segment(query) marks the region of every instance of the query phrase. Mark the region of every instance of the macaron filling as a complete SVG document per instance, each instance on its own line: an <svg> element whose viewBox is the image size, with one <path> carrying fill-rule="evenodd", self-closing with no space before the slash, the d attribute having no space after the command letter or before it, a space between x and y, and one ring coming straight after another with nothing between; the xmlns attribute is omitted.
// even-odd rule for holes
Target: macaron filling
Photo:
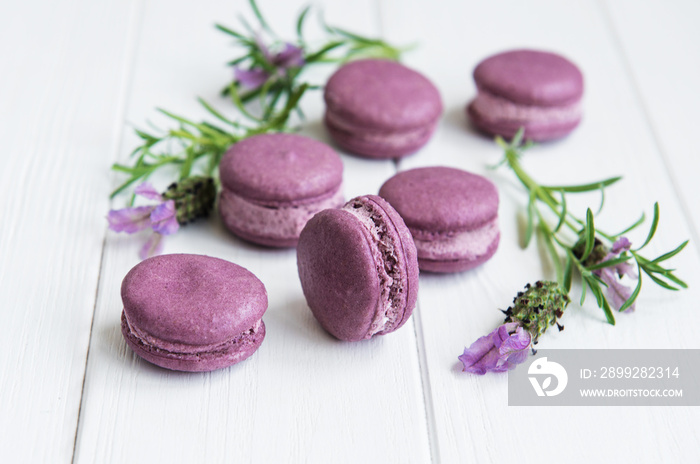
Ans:
<svg viewBox="0 0 700 464"><path fill-rule="evenodd" d="M285 246L295 244L303 227L314 214L325 209L338 208L345 203L341 185L336 190L332 191L327 195L302 202L289 203L285 204L268 202L261 202L246 198L228 189L224 188L221 193L219 207L222 218L227 226L243 237L265 238L276 241Z"/></svg>
<svg viewBox="0 0 700 464"><path fill-rule="evenodd" d="M380 283L380 297L376 311L365 339L377 334L387 333L396 329L403 318L403 313L399 314L400 308L405 308L407 292L402 282L406 280L405 272L398 263L398 248L402 246L399 240L397 231L389 231L393 224L381 207L373 202L358 198L345 205L342 209L354 215L368 232L371 239L369 241Z"/></svg>
<svg viewBox="0 0 700 464"><path fill-rule="evenodd" d="M329 110L326 112L325 121L329 129L342 133L356 143L364 143L368 144L379 145L385 149L401 151L417 145L422 145L434 132L437 120L433 123L423 127L392 130L379 130L355 125L350 121L344 119L339 115ZM377 150L376 145L373 149Z"/></svg>
<svg viewBox="0 0 700 464"><path fill-rule="evenodd" d="M519 104L479 88L477 96L471 104L471 108L483 119L495 122L501 121L531 123L572 123L578 121L582 116L582 106L580 100L565 105L553 106L539 106Z"/></svg>
<svg viewBox="0 0 700 464"><path fill-rule="evenodd" d="M176 360L193 361L219 358L222 355L232 351L237 352L242 350L246 345L253 346L259 343L257 335L264 330L264 324L261 319L255 322L252 327L237 336L219 343L206 345L190 345L165 340L146 334L138 329L130 322L127 313L122 311L122 331L130 342L152 355Z"/></svg>
<svg viewBox="0 0 700 464"><path fill-rule="evenodd" d="M409 227L414 238L417 250L418 259L438 261L453 260L475 260L486 254L493 243L499 236L497 218L493 218L479 228L447 234L428 233L423 231L418 231Z"/></svg>

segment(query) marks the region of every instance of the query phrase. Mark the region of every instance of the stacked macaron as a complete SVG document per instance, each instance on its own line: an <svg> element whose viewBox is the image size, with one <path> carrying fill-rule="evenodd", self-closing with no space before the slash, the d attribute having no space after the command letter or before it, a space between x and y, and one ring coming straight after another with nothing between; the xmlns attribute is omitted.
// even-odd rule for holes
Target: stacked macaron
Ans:
<svg viewBox="0 0 700 464"><path fill-rule="evenodd" d="M342 188L342 162L334 150L325 144L304 136L292 134L264 134L248 138L233 145L224 156L219 166L222 189L219 202L219 210L224 223L229 230L239 237L257 244L273 247L291 247L296 245L302 228L314 214L324 209L339 207L344 203Z"/></svg>
<svg viewBox="0 0 700 464"><path fill-rule="evenodd" d="M403 218L414 239L421 270L433 272L455 272L471 269L483 263L493 256L498 246L500 235L497 221L499 198L495 186L484 177L461 170L447 167L427 167L400 172L385 182L378 194L388 201Z"/></svg>
<svg viewBox="0 0 700 464"><path fill-rule="evenodd" d="M427 143L434 131L442 111L442 104L437 88L423 75L394 61L374 59L351 61L336 71L326 84L324 95L326 110L324 121L331 135L338 145L354 154L370 158L399 158L414 152Z"/></svg>
<svg viewBox="0 0 700 464"><path fill-rule="evenodd" d="M480 63L475 69L473 75L479 94L467 107L467 112L470 119L477 128L489 134L512 138L521 126L525 129L525 138L534 141L545 141L559 138L568 134L576 128L582 117L581 100L583 93L583 76L575 64L563 57L553 53L531 50L514 50L491 56Z"/></svg>
<svg viewBox="0 0 700 464"><path fill-rule="evenodd" d="M121 289L123 304L121 328L124 339L137 355L154 364L169 369L194 372L209 371L230 366L247 358L259 348L265 336L265 326L261 318L268 306L266 288L251 272L233 263L207 256L184 254L172 254L150 258L136 265L124 278Z"/></svg>

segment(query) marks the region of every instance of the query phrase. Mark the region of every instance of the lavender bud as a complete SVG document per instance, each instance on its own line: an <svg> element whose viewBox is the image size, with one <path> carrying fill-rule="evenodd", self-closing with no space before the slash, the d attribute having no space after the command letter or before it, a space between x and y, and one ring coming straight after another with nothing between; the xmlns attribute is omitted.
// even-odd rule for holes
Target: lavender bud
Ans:
<svg viewBox="0 0 700 464"><path fill-rule="evenodd" d="M506 322L517 322L532 335L534 342L552 325L558 324L557 319L562 315L570 300L566 292L558 283L549 281L539 281L534 285L528 287L516 297L510 315L506 318Z"/></svg>
<svg viewBox="0 0 700 464"><path fill-rule="evenodd" d="M168 188L162 195L164 200L174 200L176 208L176 217L179 224L184 225L201 217L207 216L214 204L216 196L216 188L214 181L211 177L196 176L187 178L175 183L171 184Z"/></svg>

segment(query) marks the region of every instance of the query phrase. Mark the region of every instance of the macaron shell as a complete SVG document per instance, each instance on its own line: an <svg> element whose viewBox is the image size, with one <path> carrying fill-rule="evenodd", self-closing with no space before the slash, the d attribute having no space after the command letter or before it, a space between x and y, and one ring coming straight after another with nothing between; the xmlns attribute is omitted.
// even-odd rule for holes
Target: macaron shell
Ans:
<svg viewBox="0 0 700 464"><path fill-rule="evenodd" d="M207 372L231 366L248 358L260 347L266 335L265 324L261 321L258 330L253 334L240 338L225 349L212 352L203 352L195 354L167 353L145 344L130 331L124 313L122 314L121 330L127 345L140 357L153 364L167 369L190 372Z"/></svg>
<svg viewBox="0 0 700 464"><path fill-rule="evenodd" d="M169 351L181 351L178 345L199 346L220 344L238 337L260 320L267 307L267 294L264 286L256 276L241 266L216 258L200 255L172 254L158 256L142 261L129 272L122 283L122 298L126 315L136 330L152 339L160 347Z"/></svg>
<svg viewBox="0 0 700 464"><path fill-rule="evenodd" d="M493 94L520 104L542 106L555 106L573 103L581 98L584 86L582 74L576 65L567 59L555 53L532 50L513 50L491 56L480 63L475 69L473 74L477 87Z"/></svg>
<svg viewBox="0 0 700 464"><path fill-rule="evenodd" d="M379 303L380 295L380 285L373 256L371 252L369 234L351 213L341 210L324 210L313 217L302 231L297 248L297 264L304 295L311 310L318 321L329 333L342 340L353 341L364 339L369 329Z"/></svg>
<svg viewBox="0 0 700 464"><path fill-rule="evenodd" d="M364 59L350 62L337 70L327 82L324 93L327 110L339 118L356 127L363 127L375 130L399 131L433 124L442 114L442 104L438 90L429 80L419 73L394 61L374 59Z"/></svg>
<svg viewBox="0 0 700 464"><path fill-rule="evenodd" d="M338 189L342 182L342 161L335 151L326 144L304 136L293 134L261 134L243 140L233 145L222 158L219 168L221 181L223 187L249 199L274 206L301 203L327 196Z"/></svg>
<svg viewBox="0 0 700 464"><path fill-rule="evenodd" d="M561 138L566 136L570 133L580 124L581 118L571 121L558 121L540 122L534 123L530 122L501 120L497 121L490 121L474 110L472 104L467 105L467 115L476 128L490 135L499 135L507 139L511 139L518 131L522 127L524 130L524 139L536 142L544 142Z"/></svg>
<svg viewBox="0 0 700 464"><path fill-rule="evenodd" d="M412 232L427 236L475 229L492 220L497 216L499 199L495 186L484 177L461 170L447 167L425 167L400 172L385 182L380 189L379 195L390 203L401 216Z"/></svg>

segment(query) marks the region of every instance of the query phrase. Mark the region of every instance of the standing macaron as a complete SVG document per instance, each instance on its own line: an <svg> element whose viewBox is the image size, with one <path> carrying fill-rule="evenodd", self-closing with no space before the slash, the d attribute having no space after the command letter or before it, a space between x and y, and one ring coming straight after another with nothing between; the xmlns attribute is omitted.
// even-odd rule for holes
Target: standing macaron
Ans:
<svg viewBox="0 0 700 464"><path fill-rule="evenodd" d="M266 288L251 272L233 263L208 256L184 254L173 254L153 257L143 261L130 270L122 282L121 293L124 307L121 322L121 330L126 342L138 356L154 364L168 369L195 372L215 370L235 364L247 358L257 350L265 336L265 325L261 319L268 306Z"/></svg>
<svg viewBox="0 0 700 464"><path fill-rule="evenodd" d="M524 127L526 139L537 141L546 141L563 137L575 129L581 120L582 114L581 101L584 87L582 74L576 65L562 56L553 53L531 50L517 50L501 53L487 58L476 67L473 75L479 94L467 107L468 116L477 128L489 134L512 138L520 127Z"/></svg>
<svg viewBox="0 0 700 464"><path fill-rule="evenodd" d="M410 234L399 214L385 201L373 194L352 199L342 209L322 211L310 220L302 232L297 249L298 270L304 295L311 310L318 321L330 333L341 340L356 341L391 332L402 326L411 315L416 303L418 287L418 267L415 247Z"/></svg>
<svg viewBox="0 0 700 464"><path fill-rule="evenodd" d="M445 167L427 167L400 172L385 182L378 194L390 203L402 217L414 238L421 270L442 273L461 271L471 269L483 263L493 256L498 246L500 235L497 220L499 198L495 186L486 178L462 170Z"/></svg>
<svg viewBox="0 0 700 464"><path fill-rule="evenodd" d="M324 95L326 110L324 121L331 135L338 145L352 153L369 158L399 158L414 152L427 143L434 131L443 109L439 93L435 86L423 75L394 61L374 59L351 61L337 70L326 84Z"/></svg>
<svg viewBox="0 0 700 464"><path fill-rule="evenodd" d="M254 243L272 247L292 247L296 245L302 228L312 216L323 209L341 207L344 201L342 190L342 161L335 151L327 145L307 137L293 134L264 134L251 137L233 145L223 157L219 166L222 189L219 202L219 210L225 226L237 236Z"/></svg>

